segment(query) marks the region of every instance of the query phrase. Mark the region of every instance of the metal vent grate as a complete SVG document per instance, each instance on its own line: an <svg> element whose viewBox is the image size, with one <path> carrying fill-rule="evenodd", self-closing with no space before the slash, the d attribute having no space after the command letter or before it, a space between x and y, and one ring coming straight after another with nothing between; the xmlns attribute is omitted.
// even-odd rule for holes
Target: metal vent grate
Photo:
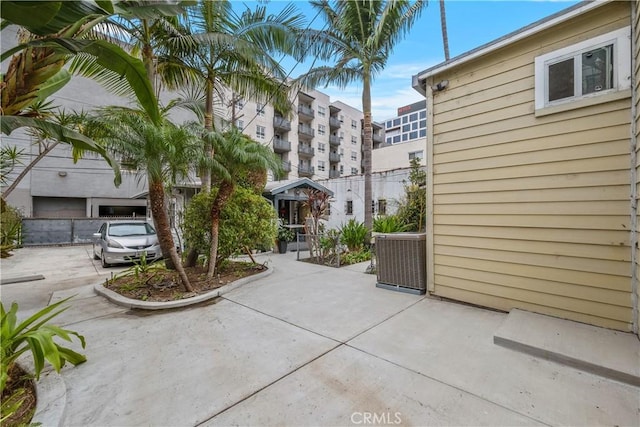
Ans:
<svg viewBox="0 0 640 427"><path fill-rule="evenodd" d="M380 287L413 293L422 294L426 292L426 235L414 233L395 233L393 234L381 234L376 236L377 280L377 286Z"/></svg>

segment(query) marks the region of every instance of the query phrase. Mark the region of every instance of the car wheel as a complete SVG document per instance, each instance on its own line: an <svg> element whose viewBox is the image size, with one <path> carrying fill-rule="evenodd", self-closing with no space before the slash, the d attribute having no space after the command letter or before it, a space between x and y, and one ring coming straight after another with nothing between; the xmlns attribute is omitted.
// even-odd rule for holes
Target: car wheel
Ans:
<svg viewBox="0 0 640 427"><path fill-rule="evenodd" d="M110 264L106 262L106 259L103 251L101 254L101 264L103 268L107 268L110 267Z"/></svg>
<svg viewBox="0 0 640 427"><path fill-rule="evenodd" d="M97 255L95 251L95 245L93 248L93 259L96 260L100 260L100 256Z"/></svg>

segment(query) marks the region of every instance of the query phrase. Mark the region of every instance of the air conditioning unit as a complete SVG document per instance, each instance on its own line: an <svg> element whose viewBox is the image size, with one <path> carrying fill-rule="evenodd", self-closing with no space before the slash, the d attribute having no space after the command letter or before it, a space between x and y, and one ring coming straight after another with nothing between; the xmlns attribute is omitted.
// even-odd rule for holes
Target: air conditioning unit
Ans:
<svg viewBox="0 0 640 427"><path fill-rule="evenodd" d="M393 233L391 234L379 234L375 236L375 242L377 281L376 287L417 294L426 294L426 233Z"/></svg>

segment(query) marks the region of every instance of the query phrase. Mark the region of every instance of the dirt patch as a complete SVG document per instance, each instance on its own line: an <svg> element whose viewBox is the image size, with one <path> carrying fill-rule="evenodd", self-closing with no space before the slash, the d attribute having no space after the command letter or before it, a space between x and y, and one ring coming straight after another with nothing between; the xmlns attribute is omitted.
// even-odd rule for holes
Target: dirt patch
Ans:
<svg viewBox="0 0 640 427"><path fill-rule="evenodd" d="M241 262L231 262L218 269L213 279L207 279L205 269L201 266L185 268L186 273L195 292L187 292L183 286L177 272L172 270L160 269L152 269L142 272L136 271L135 267L122 273L104 284L106 288L126 297L143 301L162 302L178 300L193 297L210 291L242 278L263 272L267 269L264 265Z"/></svg>
<svg viewBox="0 0 640 427"><path fill-rule="evenodd" d="M2 425L8 427L29 425L30 422L35 412L36 406L36 394L35 385L32 377L16 364L13 364L9 370L9 376L1 397L3 408L2 416L5 416L4 407L12 406L22 400L17 409L13 414L3 421Z"/></svg>

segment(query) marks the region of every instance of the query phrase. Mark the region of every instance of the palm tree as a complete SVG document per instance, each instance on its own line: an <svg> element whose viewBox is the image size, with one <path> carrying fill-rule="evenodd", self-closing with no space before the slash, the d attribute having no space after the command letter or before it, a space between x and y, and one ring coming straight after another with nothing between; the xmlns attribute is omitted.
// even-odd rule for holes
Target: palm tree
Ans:
<svg viewBox="0 0 640 427"><path fill-rule="evenodd" d="M446 62L450 59L449 47L447 27L446 21L445 0L439 0L440 9L441 27L443 40L443 44L445 59Z"/></svg>
<svg viewBox="0 0 640 427"><path fill-rule="evenodd" d="M253 11L248 8L240 15L235 13L229 0L217 1L203 1L188 9L187 18L178 32L166 31L166 55L158 58L158 68L164 82L174 89L181 86L187 80L201 89L204 95L204 128L209 132L213 131L214 98L225 99L224 90L231 90L235 97L247 97L257 102L272 103L281 111L286 112L290 110L286 85L282 84L286 77L283 67L271 55L275 52L281 52L300 57L299 39L303 17L290 5L277 15L267 15L265 6L257 6ZM202 168L202 191L209 191L211 184L211 172L206 168ZM205 142L205 152L208 158L214 157L213 147Z"/></svg>
<svg viewBox="0 0 640 427"><path fill-rule="evenodd" d="M176 126L165 118L160 125L153 122L143 111L120 107L108 107L99 111L97 115L87 121L87 132L98 141L102 142L115 155L126 160L128 165L143 172L147 179L152 216L157 230L159 242L168 268L177 270L185 289L189 292L193 291L174 244L165 203L165 182L174 183L176 179L187 177L193 161L201 154L198 135L185 126Z"/></svg>
<svg viewBox="0 0 640 427"><path fill-rule="evenodd" d="M372 212L371 161L372 143L371 84L374 78L382 72L393 49L411 28L427 4L424 0L356 0L346 1L312 0L311 4L322 14L326 23L326 30L319 33L315 43L308 48L318 57L324 58L330 55L336 60L335 65L318 67L310 71L305 77L306 83L310 86L333 83L343 88L356 81L361 81L363 85L362 96L362 105L364 117L364 148L363 152L364 174L364 224L370 231L372 227Z"/></svg>
<svg viewBox="0 0 640 427"><path fill-rule="evenodd" d="M269 148L254 141L236 129L224 133L212 132L206 136L214 148L216 153L211 164L218 191L213 201L211 209L211 246L208 265L207 278L213 278L216 266L219 238L219 229L221 212L233 193L240 179L250 179L254 187L260 185L264 186L267 171L281 172L281 162Z"/></svg>

